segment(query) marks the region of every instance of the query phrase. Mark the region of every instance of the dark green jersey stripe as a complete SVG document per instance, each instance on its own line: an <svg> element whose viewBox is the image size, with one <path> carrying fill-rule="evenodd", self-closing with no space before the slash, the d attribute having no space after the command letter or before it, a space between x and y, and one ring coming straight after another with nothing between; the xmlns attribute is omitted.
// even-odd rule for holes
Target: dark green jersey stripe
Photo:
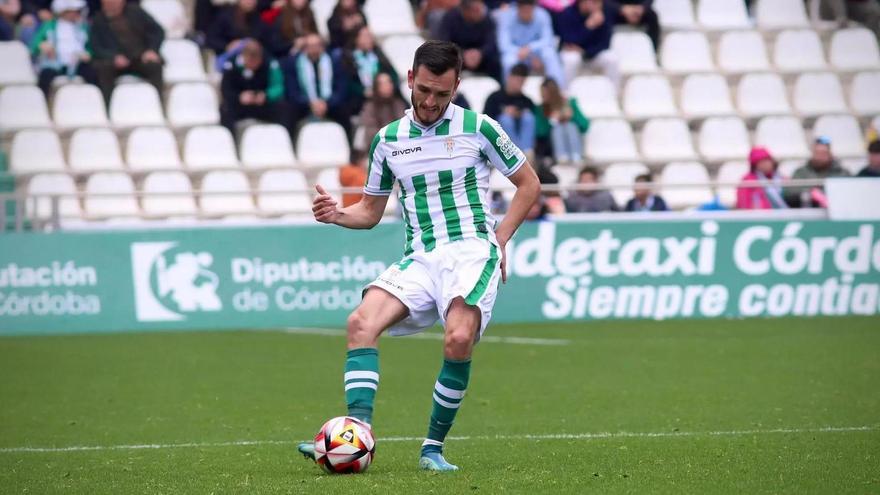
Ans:
<svg viewBox="0 0 880 495"><path fill-rule="evenodd" d="M368 167L366 183L369 181L370 173L374 157L375 150L381 139L379 132L374 137L372 141L369 149L368 162Z"/></svg>
<svg viewBox="0 0 880 495"><path fill-rule="evenodd" d="M472 133L476 133L477 128L476 126L477 120L477 116L476 112L469 110L465 109L463 117L463 133L467 134Z"/></svg>
<svg viewBox="0 0 880 495"><path fill-rule="evenodd" d="M415 191L414 200L419 228L422 230L421 237L425 252L430 251L435 247L435 241L432 220L430 214L427 196L427 186L424 174L412 177L413 187Z"/></svg>
<svg viewBox="0 0 880 495"><path fill-rule="evenodd" d="M448 135L449 133L450 120L445 120L435 128L435 135Z"/></svg>
<svg viewBox="0 0 880 495"><path fill-rule="evenodd" d="M414 122L410 121L409 134L409 138L414 138L419 137L423 134L421 130Z"/></svg>
<svg viewBox="0 0 880 495"><path fill-rule="evenodd" d="M476 305L487 289L498 262L498 251L494 244L490 244L490 249L489 258L484 266L479 279L474 287L465 299L466 304L471 305Z"/></svg>
<svg viewBox="0 0 880 495"><path fill-rule="evenodd" d="M447 234L450 241L458 240L462 238L462 231L461 224L454 198L453 189L453 175L452 171L447 170L438 172L440 188L439 189L440 198L447 229Z"/></svg>
<svg viewBox="0 0 880 495"><path fill-rule="evenodd" d="M402 181L398 181L400 189L400 201L403 217L405 221L405 233L406 237L405 252L405 256L407 256L413 252L412 245L413 236L414 234L409 213L406 206L406 189Z"/></svg>
<svg viewBox="0 0 880 495"><path fill-rule="evenodd" d="M509 137L502 141L498 132L488 121L484 120L481 124L480 128L480 132L489 142L495 151L504 162L507 167L510 168L516 165L518 156L515 152L515 145L510 141Z"/></svg>
<svg viewBox="0 0 880 495"><path fill-rule="evenodd" d="M485 212L484 212L477 187L475 168L470 167L466 169L465 182L466 195L473 215L474 225L476 230L477 236L484 239L488 239Z"/></svg>
<svg viewBox="0 0 880 495"><path fill-rule="evenodd" d="M382 167L382 172L379 189L382 191L391 191L393 187L394 177L392 172L387 162L387 158L383 158Z"/></svg>
<svg viewBox="0 0 880 495"><path fill-rule="evenodd" d="M384 136L385 142L397 142L397 135L400 123L400 120L395 120L386 126L386 131Z"/></svg>

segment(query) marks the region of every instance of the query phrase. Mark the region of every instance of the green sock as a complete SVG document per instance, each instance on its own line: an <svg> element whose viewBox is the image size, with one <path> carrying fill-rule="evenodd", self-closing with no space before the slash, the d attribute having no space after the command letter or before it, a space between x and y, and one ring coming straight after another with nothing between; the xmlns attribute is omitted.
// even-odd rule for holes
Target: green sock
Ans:
<svg viewBox="0 0 880 495"><path fill-rule="evenodd" d="M378 352L377 348L360 348L348 350L345 366L344 382L345 386L345 395L348 408L348 415L370 424L372 419L373 405L379 381Z"/></svg>
<svg viewBox="0 0 880 495"><path fill-rule="evenodd" d="M470 359L460 361L445 359L434 388L433 399L433 407L427 436L422 446L422 452L441 452L444 441L454 421L455 416L462 401L468 384L471 364Z"/></svg>

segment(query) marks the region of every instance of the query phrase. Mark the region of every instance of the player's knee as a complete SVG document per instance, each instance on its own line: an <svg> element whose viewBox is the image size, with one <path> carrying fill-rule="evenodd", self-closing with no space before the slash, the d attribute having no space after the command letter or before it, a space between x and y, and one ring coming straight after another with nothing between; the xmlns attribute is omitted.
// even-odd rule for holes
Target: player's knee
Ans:
<svg viewBox="0 0 880 495"><path fill-rule="evenodd" d="M357 309L349 315L347 322L347 328L348 344L358 346L371 345L376 336L370 327L369 321L360 309Z"/></svg>
<svg viewBox="0 0 880 495"><path fill-rule="evenodd" d="M446 357L456 359L465 359L469 357L474 343L475 337L472 333L465 328L460 330L448 330L445 339L445 353Z"/></svg>

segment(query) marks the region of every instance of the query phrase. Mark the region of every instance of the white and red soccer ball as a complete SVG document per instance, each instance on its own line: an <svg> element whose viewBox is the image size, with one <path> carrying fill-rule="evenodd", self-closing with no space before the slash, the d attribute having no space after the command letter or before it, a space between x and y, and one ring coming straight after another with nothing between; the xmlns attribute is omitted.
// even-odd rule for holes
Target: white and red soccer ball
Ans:
<svg viewBox="0 0 880 495"><path fill-rule="evenodd" d="M375 452L375 441L370 428L366 423L352 417L343 416L329 419L322 427L315 438L315 461L327 471L331 473L357 473L365 471L371 463Z"/></svg>

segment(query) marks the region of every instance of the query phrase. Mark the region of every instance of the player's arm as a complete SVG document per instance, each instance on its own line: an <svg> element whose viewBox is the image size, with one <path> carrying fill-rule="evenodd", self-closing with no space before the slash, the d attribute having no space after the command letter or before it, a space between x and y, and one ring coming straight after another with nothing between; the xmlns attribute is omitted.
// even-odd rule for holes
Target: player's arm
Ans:
<svg viewBox="0 0 880 495"><path fill-rule="evenodd" d="M389 196L385 195L379 195L363 194L359 202L344 208L338 208L338 202L324 190L321 186L317 184L316 189L318 194L313 203L313 212L316 220L320 222L334 224L353 229L369 229L375 226L382 218Z"/></svg>
<svg viewBox="0 0 880 495"><path fill-rule="evenodd" d="M541 190L539 179L531 166L527 162L514 173L507 178L516 186L516 190L508 210L499 226L495 229L496 237L502 246L506 244L524 220L532 205L538 200Z"/></svg>

